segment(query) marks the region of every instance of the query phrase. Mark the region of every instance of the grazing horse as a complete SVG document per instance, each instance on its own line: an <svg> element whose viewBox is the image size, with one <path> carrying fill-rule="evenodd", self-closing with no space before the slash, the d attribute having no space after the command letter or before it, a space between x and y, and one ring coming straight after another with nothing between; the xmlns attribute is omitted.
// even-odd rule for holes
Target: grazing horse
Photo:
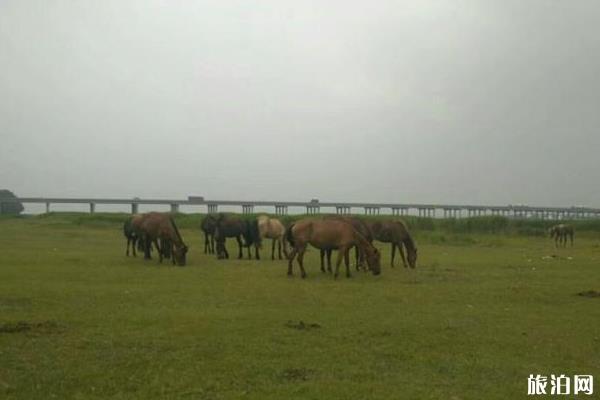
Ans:
<svg viewBox="0 0 600 400"><path fill-rule="evenodd" d="M251 220L246 220L233 215L219 214L216 221L215 234L217 257L221 259L230 257L225 245L226 238L235 238L238 244L239 250L238 259L243 258L242 247L248 247L248 258L251 258L251 246L255 246L255 258L260 260L259 249L261 242L257 219ZM244 243L241 242L243 237Z"/></svg>
<svg viewBox="0 0 600 400"><path fill-rule="evenodd" d="M399 221L369 221L367 223L373 235L374 239L386 243L391 243L391 267L394 267L395 248L398 248L405 268L408 266L403 251L402 245L406 246L408 261L408 265L412 268L416 268L417 253L417 249L413 240L404 222L397 220Z"/></svg>
<svg viewBox="0 0 600 400"><path fill-rule="evenodd" d="M143 236L145 248L145 258L150 259L150 249L153 242L159 250L159 262L162 262L163 256L167 254L172 255L172 262L182 266L186 265L186 256L188 249L183 240L171 216L164 214L155 212L151 212L143 215L140 225L140 229ZM157 245L160 239L160 247Z"/></svg>
<svg viewBox="0 0 600 400"><path fill-rule="evenodd" d="M355 230L365 237L369 243L373 243L373 236L371 231L366 222L359 218L334 215L330 215L323 218L327 220L339 220L351 224ZM322 272L325 272L324 265L324 257L327 256L327 267L329 272L331 272L331 258L332 250L320 250L321 268ZM365 256L363 252L362 253L357 245L355 247L356 270L359 270L362 266L364 269L364 260Z"/></svg>
<svg viewBox="0 0 600 400"><path fill-rule="evenodd" d="M272 239L272 259L275 260L275 248L277 243L278 251L278 256L281 261L282 258L282 246L283 248L283 253L287 259L288 255L285 240L285 227L279 219L270 217L265 215L262 215L257 218L259 234L261 239Z"/></svg>
<svg viewBox="0 0 600 400"><path fill-rule="evenodd" d="M560 243L565 248L567 243L567 238L570 238L571 247L573 244L574 230L571 225L563 224L552 226L549 230L550 237L554 239L555 243L555 247L559 246Z"/></svg>
<svg viewBox="0 0 600 400"><path fill-rule="evenodd" d="M296 257L301 271L302 278L306 278L306 274L303 264L303 260L306 249L309 244L320 250L338 250L338 255L334 277L338 278L340 265L343 257L346 267L346 275L350 278L349 258L348 254L350 249L355 246L359 247L360 251L364 252L368 264L373 274L377 275L381 272L380 265L380 255L377 249L370 243L358 232L354 229L352 225L346 222L334 219L327 220L303 219L288 227L286 231L286 240L290 243L293 248L288 260L288 276L292 276L293 261Z"/></svg>
<svg viewBox="0 0 600 400"><path fill-rule="evenodd" d="M214 215L208 215L204 217L201 223L201 230L203 231L205 240L204 249L204 254L214 254L215 250L214 243L215 245L215 231L216 227L217 219Z"/></svg>

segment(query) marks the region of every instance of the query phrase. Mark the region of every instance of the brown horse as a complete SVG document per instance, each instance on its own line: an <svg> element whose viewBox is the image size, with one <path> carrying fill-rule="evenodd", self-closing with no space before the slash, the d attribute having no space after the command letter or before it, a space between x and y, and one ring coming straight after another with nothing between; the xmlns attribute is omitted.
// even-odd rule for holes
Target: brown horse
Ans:
<svg viewBox="0 0 600 400"><path fill-rule="evenodd" d="M351 217L334 215L329 215L324 217L324 219L339 220L348 223L370 243L373 243L373 236L371 231L366 222L361 219L355 217ZM324 264L324 257L327 256L328 271L331 272L331 258L332 250L320 250L321 267L321 271L325 273ZM358 270L362 267L364 268L365 253L361 252L358 246L355 247L356 270Z"/></svg>
<svg viewBox="0 0 600 400"><path fill-rule="evenodd" d="M204 254L214 254L215 250L214 246L215 242L214 236L216 227L217 219L214 215L209 214L202 219L201 226L201 230L203 231L205 240L204 249Z"/></svg>
<svg viewBox="0 0 600 400"><path fill-rule="evenodd" d="M261 244L261 240L257 220L246 220L233 215L219 214L216 221L215 234L217 257L221 259L230 257L225 245L226 238L235 238L238 244L239 250L238 259L243 258L242 247L248 247L248 258L251 258L251 246L255 246L255 255L256 259L260 259L259 248ZM244 243L241 242L243 237Z"/></svg>
<svg viewBox="0 0 600 400"><path fill-rule="evenodd" d="M163 255L167 254L172 255L172 262L182 266L186 265L186 256L188 249L183 240L171 216L165 214L154 212L143 214L140 224L140 229L144 238L145 250L145 258L150 259L150 248L153 242L158 247L159 260L162 264ZM158 239L162 246L158 246Z"/></svg>
<svg viewBox="0 0 600 400"><path fill-rule="evenodd" d="M394 260L396 247L398 248L405 268L408 266L403 251L402 244L406 247L408 259L408 265L412 268L416 268L417 253L417 249L413 240L404 222L397 220L399 221L369 221L367 223L373 235L374 239L386 243L391 243L391 267L394 267Z"/></svg>
<svg viewBox="0 0 600 400"><path fill-rule="evenodd" d="M306 249L309 244L320 250L338 250L338 255L334 277L337 278L339 274L339 268L343 257L345 261L347 278L351 276L348 259L348 252L353 246L358 246L360 250L364 252L368 264L374 275L380 274L380 255L377 249L349 224L343 221L333 219L325 220L303 219L290 226L286 231L286 238L293 248L288 261L288 276L292 276L293 261L296 256L301 272L302 279L306 277L306 273L303 264L303 260Z"/></svg>
<svg viewBox="0 0 600 400"><path fill-rule="evenodd" d="M555 247L559 247L559 244L566 248L567 240L569 237L570 239L571 246L573 246L574 229L571 225L563 224L552 226L549 230L550 237L554 239L555 243Z"/></svg>

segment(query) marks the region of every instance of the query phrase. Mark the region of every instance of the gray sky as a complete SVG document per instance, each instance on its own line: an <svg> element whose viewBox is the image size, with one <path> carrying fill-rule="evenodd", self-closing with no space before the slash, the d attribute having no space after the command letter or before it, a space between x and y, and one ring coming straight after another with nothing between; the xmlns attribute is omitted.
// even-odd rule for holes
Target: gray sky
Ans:
<svg viewBox="0 0 600 400"><path fill-rule="evenodd" d="M191 193L213 199L326 200L410 202L600 206L600 24L600 1L535 0L405 1L96 1L0 0L0 185L22 196L184 197Z"/></svg>

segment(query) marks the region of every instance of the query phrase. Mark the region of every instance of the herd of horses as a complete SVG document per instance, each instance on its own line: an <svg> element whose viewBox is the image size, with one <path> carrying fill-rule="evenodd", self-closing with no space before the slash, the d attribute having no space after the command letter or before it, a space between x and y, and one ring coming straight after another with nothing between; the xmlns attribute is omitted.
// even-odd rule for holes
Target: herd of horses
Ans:
<svg viewBox="0 0 600 400"><path fill-rule="evenodd" d="M306 218L295 221L286 225L279 219L264 215L253 218L243 218L239 215L219 213L207 215L201 222L200 228L204 235L204 254L215 254L218 259L226 259L230 257L225 243L228 238L235 239L238 245L238 258L243 258L243 248L247 249L248 258L252 258L252 248L256 259L260 259L260 251L264 239L271 239L271 258L275 259L276 254L281 261L284 255L288 262L288 275L293 276L293 261L297 261L302 277L306 277L304 266L304 256L309 244L320 251L321 271L333 273L331 259L333 250L338 251L334 276L338 278L341 263L345 262L346 276L350 277L350 251L355 248L356 270L371 271L375 276L381 273L380 254L373 244L375 240L391 244L391 266L394 267L395 254L397 249L405 267L416 268L417 248L405 224L401 220L369 221L349 216L327 216L320 218ZM165 258L172 259L173 264L185 266L187 249L172 217L168 214L151 212L133 215L125 221L123 231L127 240L126 255L132 254L136 257L136 249L144 253L144 258L150 259L153 251L157 252L160 263Z"/></svg>
<svg viewBox="0 0 600 400"><path fill-rule="evenodd" d="M549 228L548 232L551 238L553 238L555 242L555 247L559 247L559 244L566 248L567 240L569 237L571 246L573 246L574 229L571 225L563 224L559 224Z"/></svg>
<svg viewBox="0 0 600 400"><path fill-rule="evenodd" d="M417 247L404 222L400 220L365 220L357 217L332 215L319 218L305 218L286 224L276 218L264 215L253 218L243 218L239 215L219 213L206 215L201 222L200 228L204 235L204 254L215 254L218 259L226 259L230 257L226 245L226 239L235 239L238 245L238 258L243 258L243 248L247 249L248 258L252 258L252 249L254 249L254 258L259 259L263 240L272 239L271 258L275 260L276 250L279 260L283 258L282 253L288 261L288 275L293 276L293 261L297 261L302 277L306 277L304 266L304 256L309 244L320 251L321 271L332 273L336 279L339 275L340 266L343 261L346 268L346 277L350 276L350 251L355 248L356 270L371 271L375 276L381 273L381 254L372 242L377 241L391 244L391 267L393 267L397 250L405 267L415 268L417 260ZM164 258L171 259L173 263L181 266L185 265L188 247L184 242L171 215L157 212L132 215L125 221L123 231L127 240L126 255L130 255L130 247L135 257L136 250L144 252L144 259L150 259L152 251L156 250L161 263ZM574 229L571 225L560 224L549 228L548 235L555 240L555 246L566 246L568 238L573 246ZM331 261L333 250L338 250L334 274Z"/></svg>

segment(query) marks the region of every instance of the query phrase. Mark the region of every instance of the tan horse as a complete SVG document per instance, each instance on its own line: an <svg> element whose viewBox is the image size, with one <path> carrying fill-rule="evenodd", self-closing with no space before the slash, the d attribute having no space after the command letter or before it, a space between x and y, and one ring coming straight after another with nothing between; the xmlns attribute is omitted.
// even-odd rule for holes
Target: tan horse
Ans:
<svg viewBox="0 0 600 400"><path fill-rule="evenodd" d="M555 247L559 247L559 244L566 248L567 240L569 237L570 239L571 246L573 246L574 229L571 225L563 224L552 226L549 230L550 237L554 239L555 243Z"/></svg>
<svg viewBox="0 0 600 400"><path fill-rule="evenodd" d="M339 220L348 223L370 243L372 243L374 238L370 229L364 220L354 217L335 215L328 215L323 218L328 219ZM324 262L325 255L327 259L327 267L329 272L331 272L331 259L332 250L320 250L321 266L321 271L325 273ZM356 270L364 267L365 256L363 252L362 253L357 246L355 248Z"/></svg>
<svg viewBox="0 0 600 400"><path fill-rule="evenodd" d="M334 278L337 278L339 274L339 268L343 258L345 261L347 277L350 277L349 258L348 252L353 246L358 246L360 250L364 252L368 264L373 274L377 275L381 273L380 264L380 255L377 249L371 244L349 224L343 221L333 219L329 220L303 219L291 225L286 231L286 238L293 248L288 261L288 276L292 276L293 261L297 256L302 278L306 278L306 274L303 264L303 260L306 249L309 244L320 250L329 250L333 249L338 250L338 254Z"/></svg>
<svg viewBox="0 0 600 400"><path fill-rule="evenodd" d="M368 221L367 223L374 237L374 239L385 243L391 243L391 267L394 267L395 251L398 247L405 269L407 265L402 245L406 247L408 259L408 265L412 268L416 268L417 253L417 249L413 240L404 222L398 220L396 221Z"/></svg>
<svg viewBox="0 0 600 400"><path fill-rule="evenodd" d="M270 217L265 215L262 215L257 218L259 232L261 239L272 239L272 259L275 260L275 248L277 243L278 252L278 256L281 261L282 258L282 246L283 248L283 252L287 260L288 257L288 253L285 241L285 227L279 219Z"/></svg>
<svg viewBox="0 0 600 400"><path fill-rule="evenodd" d="M186 263L186 256L188 249L183 240L171 216L165 214L154 212L143 214L140 224L140 229L144 238L145 250L145 258L150 258L150 248L152 243L158 246L157 242L159 239L162 246L158 250L159 256L159 261L162 262L164 254L173 254L172 260L174 265L176 263L183 267Z"/></svg>

